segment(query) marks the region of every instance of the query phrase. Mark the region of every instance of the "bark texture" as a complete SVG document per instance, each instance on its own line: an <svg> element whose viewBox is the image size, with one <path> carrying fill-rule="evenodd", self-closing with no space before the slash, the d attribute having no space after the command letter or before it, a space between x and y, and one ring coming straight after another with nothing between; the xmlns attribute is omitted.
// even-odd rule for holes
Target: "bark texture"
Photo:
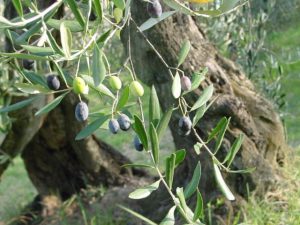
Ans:
<svg viewBox="0 0 300 225"><path fill-rule="evenodd" d="M278 116L269 102L256 92L253 86L243 73L230 61L222 57L210 42L206 39L204 34L192 17L177 14L170 18L165 20L146 32L147 37L170 66L177 65L177 57L180 47L184 40L189 39L192 46L189 54L181 69L189 76L195 71L205 66L209 69L207 78L196 91L188 95L186 99L189 105L193 105L205 87L210 84L214 84L217 100L197 126L197 130L202 138L206 139L208 131L212 129L223 116L231 117L231 123L218 156L221 160L225 156L235 137L240 133L244 133L246 137L241 150L233 164L233 169L239 169L257 167L253 174L224 174L227 182L239 200L234 203L225 202L223 206L214 211L216 220L215 224L226 224L224 217L229 217L229 224L234 215L235 210L246 196L247 184L250 189L262 194L275 183L280 180L279 166L283 166L287 149L285 143L282 125ZM110 190L101 202L103 209L107 208L120 202L124 202L155 221L160 221L170 207L171 203L164 187L145 200L135 201L128 201L127 196L134 186L141 183L140 177L147 174L140 171L121 168L129 160L108 145L92 136L80 141L75 141L76 134L84 127L83 123L78 123L74 117L74 109L78 99L75 95L69 94L58 107L45 117L33 117L35 110L53 98L53 96L27 108L17 115L18 120L13 123L13 128L0 148L12 156L21 152L30 178L40 194L39 202L46 205L42 211L44 216L52 214L52 207L57 208L61 200L67 199L73 194L90 184L94 185L119 186ZM131 41L131 53L136 72L141 80L148 85L155 85L163 111L175 103L171 93L171 79L165 67L155 53L146 42L143 36L138 33L133 21L122 36L125 47ZM203 151L199 156L194 153L193 146L197 141L193 135L183 138L178 133L178 121L181 115L177 110L173 115L170 127L177 149L185 148L188 154L185 161L176 171L174 187L184 187L191 178L196 164L200 160L202 164L202 176L199 188L203 195L205 202L212 201L221 196L217 188L212 172L212 163L207 153ZM146 3L141 1L133 0L132 5L132 16L138 25L147 20ZM189 203L192 209L196 201L192 197ZM1 175L6 167L2 167L0 171ZM16 141L17 136L22 141Z"/></svg>
<svg viewBox="0 0 300 225"><path fill-rule="evenodd" d="M270 102L257 92L252 84L241 70L231 61L222 57L205 36L203 32L193 17L180 14L176 14L145 32L148 39L160 53L170 67L176 67L178 54L182 43L186 40L191 41L191 49L186 60L180 68L189 76L194 72L204 67L208 67L209 71L206 79L197 90L186 96L187 103L192 106L206 86L213 84L215 89L214 96L219 97L204 117L197 125L197 130L201 137L205 140L209 131L213 128L222 117L231 117L231 122L218 156L220 159L224 158L234 140L240 133L244 133L246 137L241 149L234 161L232 168L239 170L245 168L257 168L252 174L224 174L227 182L235 194L243 198L247 197L247 185L251 191L255 190L258 194L262 195L280 179L278 168L284 164L288 149L285 142L283 126L277 113ZM171 93L171 87L172 81L165 66L137 29L135 24L133 21L124 33L122 39L125 46L131 41L131 54L137 74L142 81L148 85L155 85L163 110L167 110L172 104L176 104ZM176 172L176 185L184 187L191 178L198 159L202 164L202 176L199 187L206 202L214 199L220 195L213 176L211 158L203 151L198 157L193 150L193 145L197 142L193 134L186 137L181 137L178 132L178 121L182 114L178 110L173 115L170 127L177 149L186 148L188 153L185 163ZM134 0L131 13L134 21L139 25L146 21L149 17L146 11L146 4L140 1ZM228 207L226 202L224 211L215 212L224 217L232 210L232 206ZM161 216L155 210L150 216L157 218ZM220 218L220 223L225 222Z"/></svg>

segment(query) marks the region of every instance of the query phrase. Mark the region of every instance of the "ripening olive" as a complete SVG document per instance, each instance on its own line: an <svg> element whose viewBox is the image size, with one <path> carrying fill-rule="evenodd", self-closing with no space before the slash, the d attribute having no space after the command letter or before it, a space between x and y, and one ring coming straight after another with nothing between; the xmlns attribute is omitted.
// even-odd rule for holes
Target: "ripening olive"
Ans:
<svg viewBox="0 0 300 225"><path fill-rule="evenodd" d="M190 78L186 76L182 76L181 79L181 87L183 91L186 91L190 90L192 85L191 82Z"/></svg>
<svg viewBox="0 0 300 225"><path fill-rule="evenodd" d="M47 84L49 88L50 89L55 91L59 89L60 87L60 82L57 76L55 75L48 75L47 78Z"/></svg>
<svg viewBox="0 0 300 225"><path fill-rule="evenodd" d="M117 120L115 119L111 119L109 122L109 129L113 134L117 134L117 133L120 128L120 126Z"/></svg>
<svg viewBox="0 0 300 225"><path fill-rule="evenodd" d="M149 15L153 18L159 18L162 14L162 7L159 1L160 0L150 0L150 2L148 2L147 9Z"/></svg>
<svg viewBox="0 0 300 225"><path fill-rule="evenodd" d="M134 139L133 144L134 142L134 146L137 151L142 151L144 147L143 146L143 145L140 140L138 136L135 136Z"/></svg>
<svg viewBox="0 0 300 225"><path fill-rule="evenodd" d="M89 114L89 110L87 104L84 102L83 101L79 102L76 106L75 111L75 115L76 119L80 122L82 122L86 120L87 120Z"/></svg>
<svg viewBox="0 0 300 225"><path fill-rule="evenodd" d="M79 77L75 77L73 81L73 91L77 94L88 94L88 90L89 90L88 86L83 79Z"/></svg>
<svg viewBox="0 0 300 225"><path fill-rule="evenodd" d="M134 82L131 82L130 86L130 90L133 95L136 96L140 97L144 95L144 89L142 85L137 81L132 81Z"/></svg>
<svg viewBox="0 0 300 225"><path fill-rule="evenodd" d="M34 61L29 59L24 59L22 63L23 64L23 68L25 68L27 70L32 70L33 68Z"/></svg>
<svg viewBox="0 0 300 225"><path fill-rule="evenodd" d="M122 20L123 14L123 10L119 8L115 8L113 11L113 15L116 22L117 23L118 23Z"/></svg>
<svg viewBox="0 0 300 225"><path fill-rule="evenodd" d="M121 130L125 131L129 130L131 126L131 122L128 116L124 114L121 114L118 119L119 120L117 120L121 129Z"/></svg>
<svg viewBox="0 0 300 225"><path fill-rule="evenodd" d="M120 90L122 86L122 83L119 77L115 76L110 76L109 81L109 83L112 88L116 90Z"/></svg>
<svg viewBox="0 0 300 225"><path fill-rule="evenodd" d="M190 132L192 127L192 123L189 117L185 116L181 117L178 124L180 129L180 134L184 136L187 136Z"/></svg>

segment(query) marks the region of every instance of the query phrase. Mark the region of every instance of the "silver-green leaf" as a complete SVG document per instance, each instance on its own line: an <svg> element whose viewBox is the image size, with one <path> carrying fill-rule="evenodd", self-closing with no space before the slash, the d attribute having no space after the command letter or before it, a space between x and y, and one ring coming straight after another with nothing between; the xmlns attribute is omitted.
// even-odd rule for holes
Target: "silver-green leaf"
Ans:
<svg viewBox="0 0 300 225"><path fill-rule="evenodd" d="M211 85L207 87L204 89L202 94L193 106L190 111L191 111L195 110L199 108L208 102L208 100L212 97L214 89L212 83Z"/></svg>
<svg viewBox="0 0 300 225"><path fill-rule="evenodd" d="M43 107L35 113L35 116L38 116L49 112L55 108L57 106L58 106L63 99L69 92L67 92L63 94L56 98L48 104Z"/></svg>
<svg viewBox="0 0 300 225"><path fill-rule="evenodd" d="M129 198L134 199L142 199L147 197L154 191L158 189L159 185L161 180L159 180L155 182L154 183L144 187L137 189L129 194Z"/></svg>
<svg viewBox="0 0 300 225"><path fill-rule="evenodd" d="M180 66L183 63L187 56L190 50L191 46L190 42L191 41L187 40L182 44L179 54L178 59L178 65L176 66Z"/></svg>
<svg viewBox="0 0 300 225"><path fill-rule="evenodd" d="M197 189L200 181L201 175L201 166L199 160L197 164L197 165L194 171L192 179L184 190L184 194L185 198L189 198Z"/></svg>
<svg viewBox="0 0 300 225"><path fill-rule="evenodd" d="M173 78L172 89L172 93L174 98L176 99L180 97L181 93L181 82L180 78L179 73L176 73L174 79Z"/></svg>
<svg viewBox="0 0 300 225"><path fill-rule="evenodd" d="M218 185L222 192L228 200L232 201L236 199L235 198L234 196L225 182L218 166L217 163L214 162L213 164L214 172Z"/></svg>

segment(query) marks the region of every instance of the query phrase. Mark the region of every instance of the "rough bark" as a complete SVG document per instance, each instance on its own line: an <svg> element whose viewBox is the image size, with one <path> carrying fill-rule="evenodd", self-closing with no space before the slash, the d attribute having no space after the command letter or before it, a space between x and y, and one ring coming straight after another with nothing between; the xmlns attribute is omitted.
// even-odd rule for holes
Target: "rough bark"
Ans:
<svg viewBox="0 0 300 225"><path fill-rule="evenodd" d="M173 17L167 19L144 33L170 66L176 66L178 54L182 43L188 39L191 43L191 49L187 58L180 68L189 76L194 72L204 67L208 67L209 71L206 79L197 90L187 96L186 100L189 105L193 105L198 98L204 88L212 83L215 89L214 96L218 98L204 117L198 124L196 128L201 137L205 139L208 133L223 116L231 117L231 122L218 156L221 160L225 156L234 140L239 133L244 133L246 137L241 149L233 164L233 169L256 168L252 174L224 174L227 182L236 195L247 198L247 186L261 195L280 179L279 167L283 165L288 150L284 137L284 132L280 118L269 101L255 91L254 86L233 62L222 57L205 36L203 32L192 17L176 13ZM126 47L131 39L131 54L137 74L142 81L148 85L155 85L163 111L176 103L171 93L171 87L172 81L164 65L136 28L132 21L130 26L123 35L123 42ZM176 185L184 186L190 178L198 160L202 162L202 176L199 187L206 202L216 198L220 194L216 186L212 173L212 163L209 156L203 151L198 157L193 150L193 146L196 142L196 138L192 135L181 137L178 132L178 123L181 113L177 110L173 115L170 127L177 149L186 148L188 153L185 163L176 172ZM146 11L146 3L134 0L131 11L134 21L139 25L149 18ZM149 211L150 217L157 218L161 217L158 213ZM218 212L222 217L228 213L228 208L224 211ZM154 206L148 203L149 209ZM158 203L150 200L153 204ZM147 213L147 208L143 210Z"/></svg>
<svg viewBox="0 0 300 225"><path fill-rule="evenodd" d="M228 215L232 218L234 212L233 207L238 207L242 199L246 197L246 185L262 194L281 178L277 169L284 163L286 148L282 126L279 118L269 102L256 92L252 84L240 70L230 61L222 57L213 46L205 37L202 30L196 24L192 17L177 14L162 22L145 33L149 39L159 51L169 65L176 65L177 57L182 42L186 39L191 40L192 47L187 59L181 68L188 76L201 67L207 66L209 70L207 78L196 91L187 96L187 101L189 105L193 104L207 85L214 84L217 100L197 126L197 130L204 140L208 133L223 116L231 117L231 124L218 157L223 158L234 139L241 132L247 135L242 148L233 164L234 169L257 167L256 171L251 174L224 174L227 182L236 195L238 200L235 204L226 203L214 212L219 223L224 224L223 218ZM129 160L104 143L92 136L80 141L75 141L76 134L83 128L84 124L76 122L74 115L74 107L78 100L74 95L70 94L62 103L45 118L33 118L33 113L39 105L22 112L33 124L31 132L18 120L13 123L13 132L19 131L5 141L10 144L17 136L25 140L17 152L23 151L22 156L31 179L41 196L41 203L53 202L43 210L44 215L52 214L51 207L57 207L56 200L52 201L50 196L59 196L63 201L89 184L97 185L102 184L108 186L121 186L126 184L126 188L113 188L102 200L103 208L122 201L134 208L155 221L160 221L171 205L169 198L164 187L145 201L128 201L127 195L138 182L143 173L136 170L125 170L120 167ZM136 71L140 79L148 85L154 84L158 92L162 109L165 110L175 102L171 93L171 80L166 69L154 52L137 31L133 23L122 36L126 47L129 33L131 37L131 52ZM193 146L197 139L192 135L184 138L179 135L177 123L181 113L176 111L173 115L170 127L177 149L184 148L188 151L186 160L176 171L175 186L185 186L190 179L199 159L202 164L202 176L199 188L203 195L205 202L218 198L220 195L212 175L212 162L204 150L199 156L194 153ZM140 24L148 19L146 11L146 4L141 1L134 0L132 6L132 15L135 21ZM6 146L7 152L12 152L15 147L16 143ZM193 206L195 202L193 198L188 202ZM30 133L31 137L26 136Z"/></svg>

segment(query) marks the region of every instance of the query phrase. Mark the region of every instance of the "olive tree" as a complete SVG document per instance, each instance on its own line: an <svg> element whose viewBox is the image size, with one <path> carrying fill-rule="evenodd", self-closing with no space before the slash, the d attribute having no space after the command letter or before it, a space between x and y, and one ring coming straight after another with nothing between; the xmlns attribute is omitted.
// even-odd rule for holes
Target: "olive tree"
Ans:
<svg viewBox="0 0 300 225"><path fill-rule="evenodd" d="M151 1L124 0L102 1L97 0L14 1L6 1L4 16L0 21L0 27L6 35L6 50L1 52L1 123L5 136L1 146L0 176L9 165L11 158L22 155L29 177L39 193L35 203L43 206L39 213L45 218L53 213L52 206L47 204L47 199L54 198L59 202L64 201L88 186L104 186L109 188L100 203L134 215L148 224L199 224L206 223L205 204L223 198L223 204L213 212L215 223L224 223L224 217L232 221L249 191L255 190L261 195L281 179L278 168L284 164L287 150L281 122L271 103L256 92L254 86L233 62L221 56L206 37L195 17L214 17L229 13L246 2L236 0L222 1L191 0L183 2L175 0ZM132 138L136 154L144 154L151 163L138 165L92 134L98 129L110 129L112 139L119 133L133 129L135 134ZM117 70L113 70L106 54L112 38L120 35L126 52L123 63ZM163 134L169 126L176 149L164 159L160 150ZM97 111L91 111L87 99L92 93L96 93L100 103ZM150 87L149 100L144 94L145 85ZM149 102L149 114L144 109L145 101ZM159 166L163 161L164 169Z"/></svg>

